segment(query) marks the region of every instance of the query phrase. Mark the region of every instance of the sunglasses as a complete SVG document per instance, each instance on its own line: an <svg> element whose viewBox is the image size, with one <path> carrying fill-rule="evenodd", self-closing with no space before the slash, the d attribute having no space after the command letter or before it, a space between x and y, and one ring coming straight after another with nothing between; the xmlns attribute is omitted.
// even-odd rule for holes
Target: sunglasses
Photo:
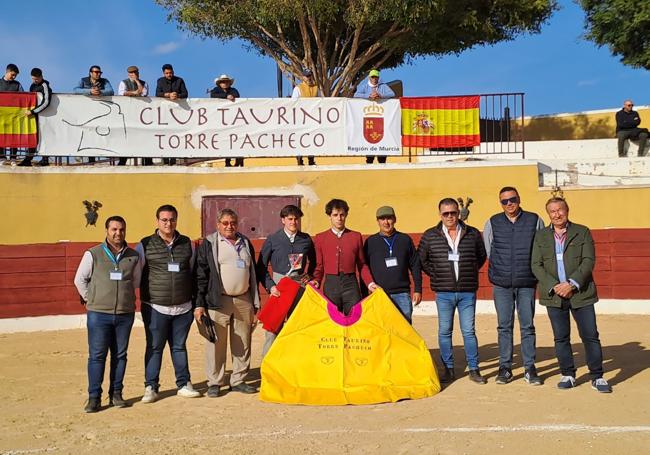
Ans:
<svg viewBox="0 0 650 455"><path fill-rule="evenodd" d="M458 211L447 211L449 212L445 212L441 213L441 216L445 218L451 217L455 217L458 216Z"/></svg>
<svg viewBox="0 0 650 455"><path fill-rule="evenodd" d="M632 107L635 105L631 104L626 104L625 107Z"/></svg>
<svg viewBox="0 0 650 455"><path fill-rule="evenodd" d="M102 74L102 71L92 70L94 71L89 71L92 73Z"/></svg>
<svg viewBox="0 0 650 455"><path fill-rule="evenodd" d="M500 201L503 206L507 205L510 203L515 204L519 202L519 197L517 196L516 196L509 198L505 199L501 199Z"/></svg>

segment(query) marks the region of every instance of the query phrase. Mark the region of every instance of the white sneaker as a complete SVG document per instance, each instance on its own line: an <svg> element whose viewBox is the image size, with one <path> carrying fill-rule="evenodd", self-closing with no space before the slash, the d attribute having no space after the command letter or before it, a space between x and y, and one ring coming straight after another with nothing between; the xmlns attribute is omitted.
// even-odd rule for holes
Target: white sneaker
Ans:
<svg viewBox="0 0 650 455"><path fill-rule="evenodd" d="M143 397L142 396L141 402L146 403L152 403L158 400L158 393L154 390L152 386L146 386Z"/></svg>
<svg viewBox="0 0 650 455"><path fill-rule="evenodd" d="M186 398L196 398L201 396L201 393L195 390L191 382L188 382L188 383L177 391L177 395Z"/></svg>

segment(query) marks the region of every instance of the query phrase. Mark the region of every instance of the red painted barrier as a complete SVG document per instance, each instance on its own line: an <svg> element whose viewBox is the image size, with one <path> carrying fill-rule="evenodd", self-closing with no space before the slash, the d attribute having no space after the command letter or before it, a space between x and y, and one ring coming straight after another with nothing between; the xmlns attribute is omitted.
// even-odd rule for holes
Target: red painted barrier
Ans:
<svg viewBox="0 0 650 455"><path fill-rule="evenodd" d="M50 315L77 314L85 312L73 283L74 274L84 251L96 243L78 242L68 243L16 245L0 245L0 318ZM650 281L647 277L650 270L650 229L609 229L592 231L596 244L597 263L594 275L601 298L620 299L650 299ZM488 300L492 299L492 289L487 278L487 265L481 271L478 298ZM425 275L423 286L425 300L433 300L434 294ZM264 240L252 240L254 247L258 253ZM413 241L418 244L421 234L412 234ZM263 300L267 297L262 290Z"/></svg>

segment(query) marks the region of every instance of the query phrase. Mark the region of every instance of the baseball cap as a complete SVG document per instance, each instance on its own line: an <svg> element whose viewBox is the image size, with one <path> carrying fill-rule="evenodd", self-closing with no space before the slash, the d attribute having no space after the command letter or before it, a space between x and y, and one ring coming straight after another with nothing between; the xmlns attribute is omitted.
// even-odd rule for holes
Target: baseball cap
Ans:
<svg viewBox="0 0 650 455"><path fill-rule="evenodd" d="M311 69L305 68L302 73L303 75L303 76L307 77L313 75L313 71L312 73Z"/></svg>
<svg viewBox="0 0 650 455"><path fill-rule="evenodd" d="M133 65L127 68L127 73L131 73L134 72L138 73L139 71L138 67Z"/></svg>
<svg viewBox="0 0 650 455"><path fill-rule="evenodd" d="M369 77L373 77L374 76L379 77L380 75L380 74L379 70L374 69L369 72Z"/></svg>

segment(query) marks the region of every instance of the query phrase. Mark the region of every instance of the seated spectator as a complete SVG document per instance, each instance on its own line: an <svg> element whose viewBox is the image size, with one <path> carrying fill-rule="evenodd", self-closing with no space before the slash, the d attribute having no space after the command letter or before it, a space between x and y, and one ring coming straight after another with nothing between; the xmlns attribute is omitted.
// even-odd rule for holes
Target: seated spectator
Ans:
<svg viewBox="0 0 650 455"><path fill-rule="evenodd" d="M180 99L184 99L188 98L188 92L183 79L174 75L174 70L172 64L165 64L162 66L163 76L157 80L156 93L156 97L163 97L174 101ZM163 164L172 165L176 164L176 158L163 158ZM150 163L145 160L145 165Z"/></svg>
<svg viewBox="0 0 650 455"><path fill-rule="evenodd" d="M645 150L646 143L649 135L647 128L638 128L641 121L639 114L632 109L634 105L631 100L625 100L622 109L616 113L616 133L618 141L618 153L619 157L625 157L626 155L624 148L626 139L639 140L638 156L643 157L647 155L647 150Z"/></svg>
<svg viewBox="0 0 650 455"><path fill-rule="evenodd" d="M32 83L30 87L30 92L34 92L41 93L42 97L38 105L30 110L26 110L26 115L37 115L48 107L51 100L52 90L48 81L43 78L43 74L41 68L33 68L31 71L31 75ZM27 155L17 166L31 166L33 158L36 152L36 148L29 148ZM47 156L42 156L40 162L40 166L49 166L49 160Z"/></svg>
<svg viewBox="0 0 650 455"><path fill-rule="evenodd" d="M128 77L120 82L118 89L118 95L122 96L139 97L144 97L148 96L148 92L149 90L147 82L140 79L139 76L139 70L137 66L128 66L127 71ZM127 159L126 157L120 157L118 163L119 166L126 165Z"/></svg>
<svg viewBox="0 0 650 455"><path fill-rule="evenodd" d="M238 90L233 87L234 79L225 74L223 74L216 79L215 80L215 87L210 92L210 97L212 98L227 99L231 101L235 101L235 99L240 97ZM244 167L244 157L239 157L235 159L234 167ZM234 158L226 158L225 165L227 167L232 167L231 160Z"/></svg>
<svg viewBox="0 0 650 455"><path fill-rule="evenodd" d="M291 98L293 99L311 97L321 97L322 94L317 85L312 71L309 69L304 69L302 74L303 76L303 81L294 87ZM308 156L308 165L316 165L314 156ZM302 156L296 156L297 164L301 166L304 165L303 158Z"/></svg>
<svg viewBox="0 0 650 455"><path fill-rule="evenodd" d="M379 82L380 76L379 70L374 69L369 72L369 76L367 80L360 83L354 95L355 98L366 98L372 101L377 101L381 99L395 98L395 94L391 88L387 84ZM374 162L375 156L366 156L366 163L370 164ZM377 156L378 163L386 163L386 156Z"/></svg>
<svg viewBox="0 0 650 455"><path fill-rule="evenodd" d="M0 92L24 92L23 88L19 81L15 80L19 73L19 69L15 64L11 63L7 65L4 77L0 79ZM17 148L2 148L2 156L8 155L8 159L3 163L9 165L15 162L17 155Z"/></svg>

